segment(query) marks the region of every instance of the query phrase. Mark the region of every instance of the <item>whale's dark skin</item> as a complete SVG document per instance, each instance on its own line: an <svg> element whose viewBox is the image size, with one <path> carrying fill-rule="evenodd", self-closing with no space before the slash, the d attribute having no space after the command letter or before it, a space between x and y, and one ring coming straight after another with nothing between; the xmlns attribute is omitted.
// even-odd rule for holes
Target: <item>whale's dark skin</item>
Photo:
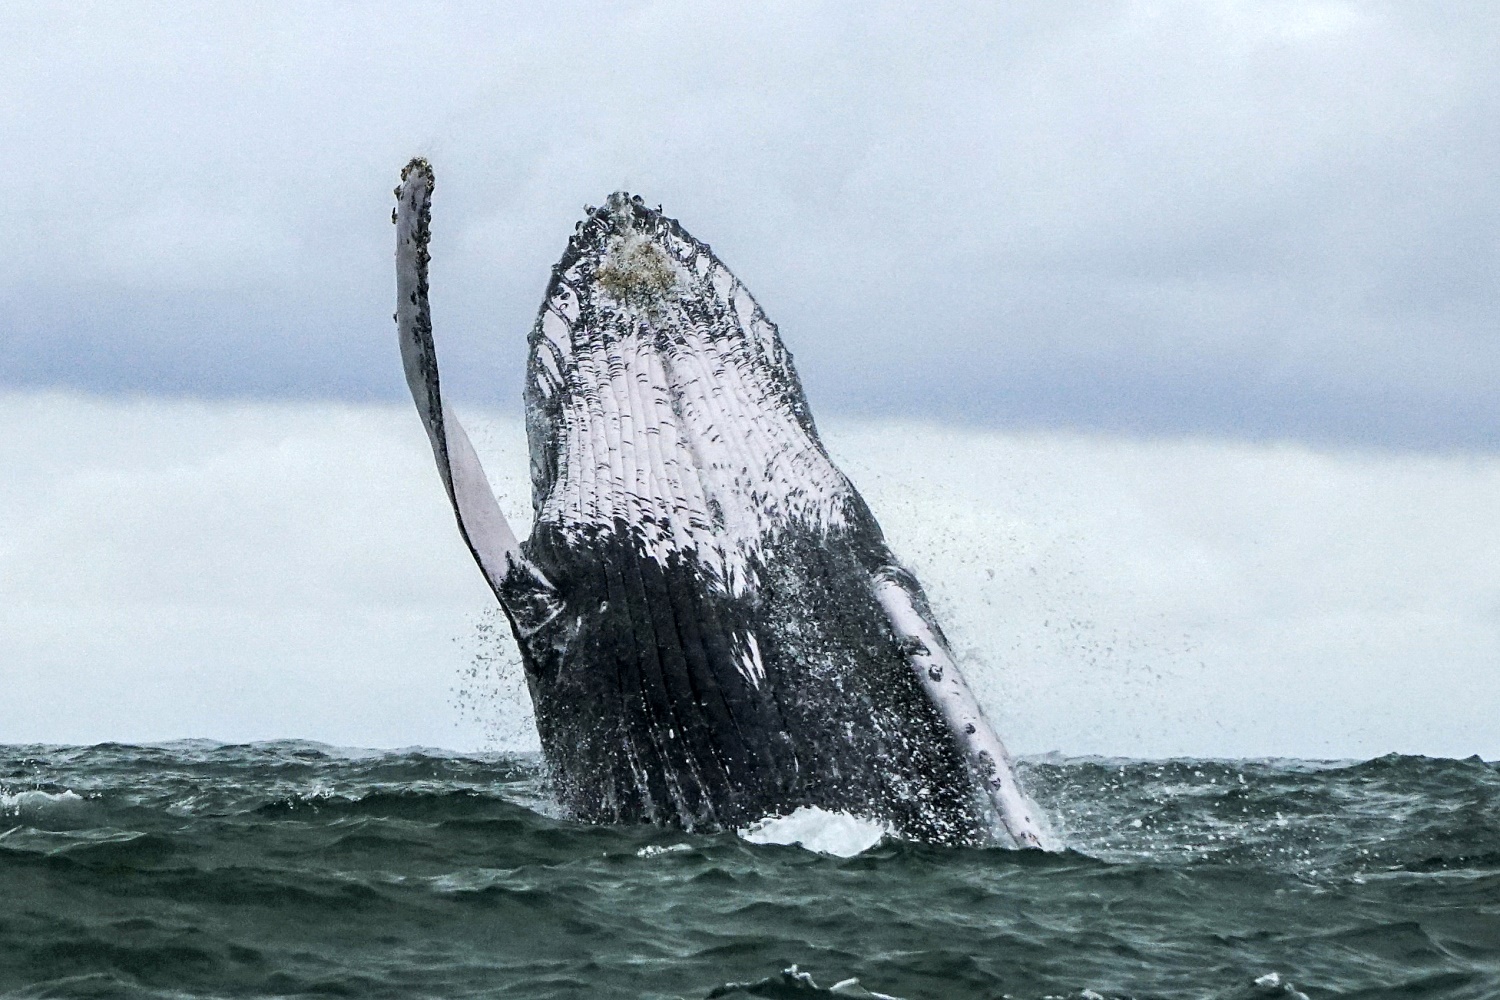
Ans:
<svg viewBox="0 0 1500 1000"><path fill-rule="evenodd" d="M600 822L648 822L701 830L736 828L807 805L881 820L903 837L947 844L985 844L1000 838L1039 847L1040 831L997 740L971 700L917 582L895 559L867 505L823 450L795 370L774 326L714 254L661 212L620 193L586 214L555 267L532 335L525 393L534 508L532 535L517 543L497 508L464 433L442 401L426 286L432 169L420 159L409 165L398 188L398 323L407 375L462 532L513 626L528 681L543 752L562 803L577 818ZM970 699L955 709L948 687Z"/></svg>

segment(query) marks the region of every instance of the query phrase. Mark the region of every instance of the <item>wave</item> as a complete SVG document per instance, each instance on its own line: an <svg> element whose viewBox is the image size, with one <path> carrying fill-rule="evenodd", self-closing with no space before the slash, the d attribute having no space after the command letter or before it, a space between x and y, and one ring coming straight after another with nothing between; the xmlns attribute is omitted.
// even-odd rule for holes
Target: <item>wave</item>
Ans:
<svg viewBox="0 0 1500 1000"><path fill-rule="evenodd" d="M1500 768L1482 761L1400 757L1363 761L1032 759L1021 764L1027 781L1052 814L1068 849L1054 854L906 844L861 818L805 810L726 834L579 825L557 814L535 756L350 751L294 742L233 747L198 742L161 747L0 747L0 996L504 995L741 996L941 996L1226 998L1375 995L1460 998L1500 993Z"/></svg>
<svg viewBox="0 0 1500 1000"><path fill-rule="evenodd" d="M41 813L61 809L73 808L84 801L83 797L70 790L55 792L33 789L7 793L0 790L0 817L10 816L19 818L24 815Z"/></svg>
<svg viewBox="0 0 1500 1000"><path fill-rule="evenodd" d="M816 807L800 807L787 815L764 818L739 831L739 835L749 843L798 846L814 852L841 857L851 857L864 852L894 833L889 827L873 820L843 812L826 810Z"/></svg>

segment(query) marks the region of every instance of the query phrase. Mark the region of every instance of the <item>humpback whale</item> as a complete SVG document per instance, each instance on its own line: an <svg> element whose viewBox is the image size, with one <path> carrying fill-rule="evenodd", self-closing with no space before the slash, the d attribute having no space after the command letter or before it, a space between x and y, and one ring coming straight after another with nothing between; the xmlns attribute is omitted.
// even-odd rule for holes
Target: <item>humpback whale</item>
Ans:
<svg viewBox="0 0 1500 1000"><path fill-rule="evenodd" d="M636 196L616 192L579 222L551 276L530 340L524 395L533 503L533 531L520 542L501 513L473 446L442 394L432 330L428 280L433 170L419 157L405 167L396 191L397 328L405 374L464 540L508 618L520 651L544 756L562 805L580 820L657 823L695 830L733 829L805 806L851 812L884 822L900 837L945 844L1046 846L1041 816L1018 782L1012 761L964 679L919 583L893 556L870 509L821 444L795 368L774 324L709 246Z"/></svg>

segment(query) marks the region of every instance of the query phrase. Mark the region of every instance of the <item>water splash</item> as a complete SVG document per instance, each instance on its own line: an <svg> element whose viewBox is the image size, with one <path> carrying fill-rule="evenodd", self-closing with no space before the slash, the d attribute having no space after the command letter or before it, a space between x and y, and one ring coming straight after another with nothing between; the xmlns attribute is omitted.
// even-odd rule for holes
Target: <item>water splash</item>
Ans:
<svg viewBox="0 0 1500 1000"><path fill-rule="evenodd" d="M821 808L804 806L785 816L764 818L739 831L739 835L749 843L800 846L810 851L840 857L853 857L871 848L892 833L887 827L868 819L843 812L825 810Z"/></svg>

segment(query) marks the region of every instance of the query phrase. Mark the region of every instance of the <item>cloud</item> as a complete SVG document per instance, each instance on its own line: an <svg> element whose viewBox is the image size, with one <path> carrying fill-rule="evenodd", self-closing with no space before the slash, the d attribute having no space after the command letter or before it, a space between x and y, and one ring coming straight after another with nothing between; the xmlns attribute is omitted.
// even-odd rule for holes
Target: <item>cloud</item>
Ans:
<svg viewBox="0 0 1500 1000"><path fill-rule="evenodd" d="M488 591L475 574L459 571L465 555L433 478L424 439L394 407L117 402L57 395L12 394L0 398L6 483L0 496L8 527L0 552L4 680L8 703L5 740L136 740L198 735L234 740L305 734L338 743L393 745L458 742L450 702L453 638L469 631L468 612L483 605Z"/></svg>
<svg viewBox="0 0 1500 1000"><path fill-rule="evenodd" d="M1020 752L1364 757L1392 751L1500 757L1494 720L1500 709L1500 527L1500 459L1318 451L1299 446L967 430L904 421L824 420L829 450L870 501L895 551L917 571L936 603L970 679L1005 738ZM493 601L457 535L420 426L409 406L128 400L14 391L0 396L0 521L0 690L5 691L4 742L299 737L352 745L477 747L491 734L530 743L514 662L486 636ZM524 535L529 507L524 429L515 417L481 411L466 414L506 512Z"/></svg>
<svg viewBox="0 0 1500 1000"><path fill-rule="evenodd" d="M1295 445L1229 444L1205 440L1147 440L1050 433L1005 434L899 423L839 424L828 433L831 451L868 497L896 551L915 567L943 611L988 709L1020 746L1100 753L1362 757L1393 751L1459 755L1496 753L1489 714L1500 705L1500 681L1487 666L1500 651L1500 573L1492 568L1500 537L1490 512L1500 492L1500 464L1490 459L1318 451Z"/></svg>
<svg viewBox="0 0 1500 1000"><path fill-rule="evenodd" d="M471 400L512 405L526 334L547 274L582 207L621 185L642 192L714 245L780 323L820 410L989 424L1491 450L1500 442L1500 418L1487 400L1500 374L1497 316L1500 73L1486 46L1500 16L1484 7L1341 3L1065 5L910 10L892 5L711 5L664 2L512 8L477 5L209 8L154 17L152 8L27 8L8 20L0 82L0 126L25 177L8 228L18 252L0 280L0 343L10 384L175 394L359 400L400 396L390 356L390 186L406 156L427 153L438 164L433 291L449 383Z"/></svg>

